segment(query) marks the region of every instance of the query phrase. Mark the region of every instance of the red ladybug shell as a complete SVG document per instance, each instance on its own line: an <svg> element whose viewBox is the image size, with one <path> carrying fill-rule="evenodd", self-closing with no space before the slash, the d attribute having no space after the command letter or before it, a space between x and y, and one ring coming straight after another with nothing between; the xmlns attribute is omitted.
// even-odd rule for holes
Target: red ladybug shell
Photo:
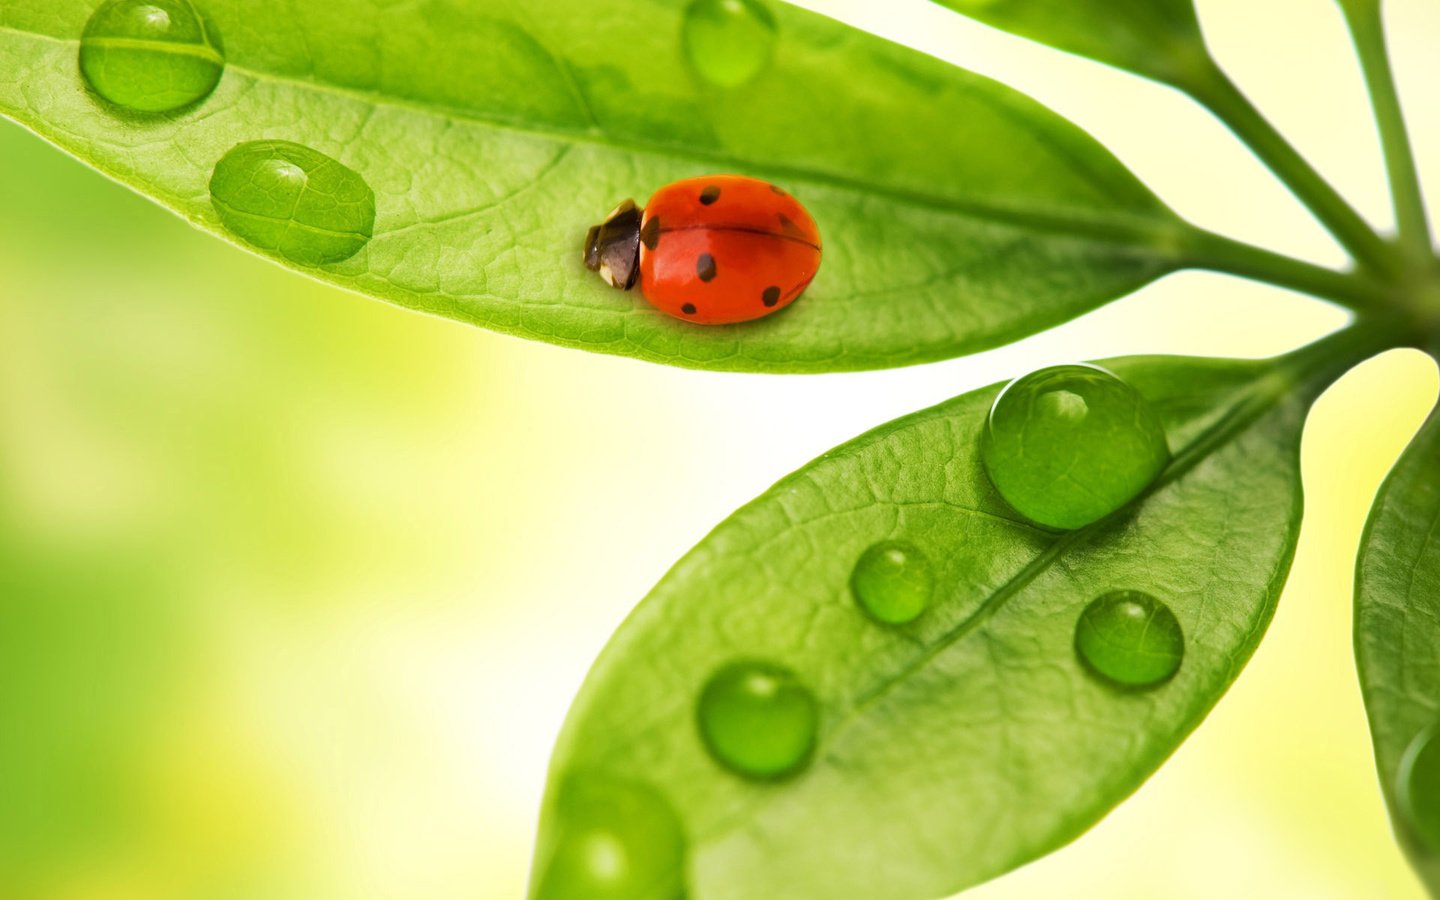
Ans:
<svg viewBox="0 0 1440 900"><path fill-rule="evenodd" d="M821 261L821 239L814 221L801 204L786 192L764 181L736 175L720 175L675 181L654 194L644 210L640 233L639 284L644 296L657 308L678 318L708 325L741 322L772 314L797 299L814 277Z"/></svg>

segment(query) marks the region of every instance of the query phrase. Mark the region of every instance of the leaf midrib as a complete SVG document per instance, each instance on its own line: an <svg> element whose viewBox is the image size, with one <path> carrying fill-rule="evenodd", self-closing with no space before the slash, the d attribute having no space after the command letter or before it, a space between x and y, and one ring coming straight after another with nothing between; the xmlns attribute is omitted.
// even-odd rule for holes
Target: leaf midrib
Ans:
<svg viewBox="0 0 1440 900"><path fill-rule="evenodd" d="M869 691L843 714L816 745L813 758L818 762L826 758L826 748L833 745L887 695L983 625L1012 598L1073 549L1080 546L1125 517L1132 514L1145 500L1170 486L1277 407L1296 386L1278 364L1240 389L1240 395L1228 412L1185 445L1151 486L1131 503L1112 514L1078 530L1068 532L1047 547L1005 584L996 589L975 612L944 634L920 654ZM701 846L730 831L742 814L728 818L695 835L694 843Z"/></svg>
<svg viewBox="0 0 1440 900"><path fill-rule="evenodd" d="M868 196L879 195L906 205L1060 234L1089 242L1146 247L1171 270L1181 268L1185 264L1179 249L1195 229L1176 216L1163 220L1135 213L1114 214L1110 216L1088 215L1071 210L1049 209L990 201L940 197L806 167L766 164L763 170L797 182L809 182ZM690 146L636 137L621 141L597 129L571 130L515 120L496 114L482 114L444 104L427 105L414 99L279 74L227 61L225 69L258 82L290 86L381 107L401 109L562 143L600 146L624 152L644 152L730 167L751 164L723 153L710 153ZM80 41L2 25L0 32L78 48Z"/></svg>
<svg viewBox="0 0 1440 900"><path fill-rule="evenodd" d="M1243 387L1241 395L1228 412L1174 455L1170 464L1143 493L1119 510L1082 528L1068 532L1048 546L1019 572L993 592L974 613L936 640L925 652L863 696L828 734L826 743L832 743L870 708L892 690L981 626L1013 597L1046 571L1059 559L1133 513L1151 497L1173 484L1253 425L1287 398L1293 385L1275 368ZM816 757L823 755L823 747L817 747Z"/></svg>
<svg viewBox="0 0 1440 900"><path fill-rule="evenodd" d="M198 43L170 42L147 39L116 37L91 37L90 45L113 49L151 50L175 55L192 57L215 63L224 66L225 60L211 45ZM3 29L11 32L15 29Z"/></svg>
<svg viewBox="0 0 1440 900"><path fill-rule="evenodd" d="M371 237L366 232L337 230L310 224L297 220L293 213L289 216L278 216L241 210L226 202L212 197L212 202L219 208L221 207L230 214L239 217L283 224L322 237L351 237L367 241Z"/></svg>

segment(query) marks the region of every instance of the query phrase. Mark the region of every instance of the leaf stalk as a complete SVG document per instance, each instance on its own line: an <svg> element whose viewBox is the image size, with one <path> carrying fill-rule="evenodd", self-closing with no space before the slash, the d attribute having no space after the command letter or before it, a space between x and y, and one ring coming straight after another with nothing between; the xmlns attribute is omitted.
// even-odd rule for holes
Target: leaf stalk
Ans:
<svg viewBox="0 0 1440 900"><path fill-rule="evenodd" d="M1386 285L1365 272L1344 272L1330 269L1197 228L1183 241L1182 258L1184 266L1226 273L1255 280L1329 300L1360 312L1385 310L1392 305Z"/></svg>
<svg viewBox="0 0 1440 900"><path fill-rule="evenodd" d="M1435 265L1431 234L1413 151L1398 93L1387 45L1379 0L1340 0L1365 78L1380 136L1391 190L1400 242L1412 263L1429 268Z"/></svg>

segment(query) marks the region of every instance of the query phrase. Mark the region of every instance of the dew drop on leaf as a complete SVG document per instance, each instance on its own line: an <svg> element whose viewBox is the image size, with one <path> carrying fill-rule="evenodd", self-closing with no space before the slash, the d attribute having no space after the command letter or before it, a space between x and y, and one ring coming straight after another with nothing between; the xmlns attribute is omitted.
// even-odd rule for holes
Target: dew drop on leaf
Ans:
<svg viewBox="0 0 1440 900"><path fill-rule="evenodd" d="M1429 853L1440 855L1440 722L1436 722L1417 736L1411 743L1402 757L1399 771L1397 796L1403 817L1418 840Z"/></svg>
<svg viewBox="0 0 1440 900"><path fill-rule="evenodd" d="M215 168L210 184L211 201L223 224L238 237L255 246L301 265L322 265L342 261L356 255L372 237L376 211L375 196L369 185L358 173L326 155L300 144L274 140L241 143L224 156Z"/></svg>
<svg viewBox="0 0 1440 900"><path fill-rule="evenodd" d="M554 826L539 854L537 900L629 900L640 897L658 900L681 900L685 895L686 844L680 821L665 798L648 786L625 780L587 774L570 776L562 782L556 802Z"/></svg>
<svg viewBox="0 0 1440 900"><path fill-rule="evenodd" d="M775 49L776 23L770 11L758 0L693 0L685 13L682 35L685 56L697 74L713 85L724 88L738 87L755 78L769 65Z"/></svg>
<svg viewBox="0 0 1440 900"><path fill-rule="evenodd" d="M919 549L909 543L898 541L885 541L870 546L859 558L852 573L850 585L853 596L860 607L875 620L887 624L905 624L915 620L929 607L934 590L934 575L929 561Z"/></svg>
<svg viewBox="0 0 1440 900"><path fill-rule="evenodd" d="M1121 590L1105 594L1091 602L1081 614L1075 630L1075 648L1080 659L1090 670L1115 685L1137 688L1152 687L1170 679L1180 668L1185 651L1182 627L1169 607L1149 594L1131 590Z"/></svg>
<svg viewBox="0 0 1440 900"><path fill-rule="evenodd" d="M697 718L701 735L709 752L723 766L744 777L758 780L779 779L794 775L808 765L818 733L819 709L815 697L789 669L767 662L748 660L731 663L715 673L704 688L699 699Z"/></svg>
<svg viewBox="0 0 1440 900"><path fill-rule="evenodd" d="M1140 494L1166 466L1169 456L1164 430L1148 402L1130 385L1105 369L1088 365L1063 365L1037 371L1014 381L1001 392L992 408L981 443L984 465L998 492L1018 513L1039 524L1058 529L1081 528L1117 510Z"/></svg>
<svg viewBox="0 0 1440 900"><path fill-rule="evenodd" d="M135 112L152 113L171 112L197 103L209 95L217 85L225 65L224 52L218 31L190 0L110 0L99 7L88 22L81 38L79 57L81 72L95 92L115 105Z"/></svg>

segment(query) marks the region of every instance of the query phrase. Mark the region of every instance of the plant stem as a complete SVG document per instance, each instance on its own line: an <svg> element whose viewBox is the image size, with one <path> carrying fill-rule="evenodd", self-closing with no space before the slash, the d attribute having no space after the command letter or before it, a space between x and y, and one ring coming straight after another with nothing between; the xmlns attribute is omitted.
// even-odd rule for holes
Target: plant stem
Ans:
<svg viewBox="0 0 1440 900"><path fill-rule="evenodd" d="M1392 249L1326 180L1316 171L1264 116L1213 61L1207 61L1189 78L1176 84L1223 121L1264 162L1334 235L1363 267L1387 274L1395 271L1396 263Z"/></svg>
<svg viewBox="0 0 1440 900"><path fill-rule="evenodd" d="M1380 0L1341 0L1367 84L1383 147L1401 243L1416 260L1428 265L1433 255L1431 236L1413 152L1399 99L1386 43Z"/></svg>
<svg viewBox="0 0 1440 900"><path fill-rule="evenodd" d="M1182 251L1184 266L1236 275L1330 300L1358 311L1383 309L1391 304L1384 286L1362 273L1340 272L1257 247L1197 228L1189 234Z"/></svg>

